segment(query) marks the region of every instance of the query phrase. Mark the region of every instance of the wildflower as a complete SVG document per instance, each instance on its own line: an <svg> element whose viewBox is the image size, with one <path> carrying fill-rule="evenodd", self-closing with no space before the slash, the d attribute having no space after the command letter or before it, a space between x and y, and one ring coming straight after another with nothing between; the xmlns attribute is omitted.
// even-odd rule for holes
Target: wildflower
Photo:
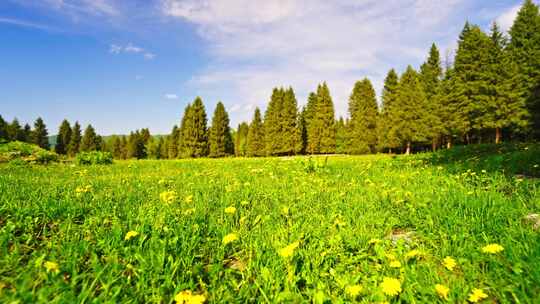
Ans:
<svg viewBox="0 0 540 304"><path fill-rule="evenodd" d="M457 266L457 262L451 257L448 256L443 259L443 263L444 267L451 271Z"/></svg>
<svg viewBox="0 0 540 304"><path fill-rule="evenodd" d="M401 263L400 262L396 260L392 260L389 264L390 267L393 268L399 268L401 267Z"/></svg>
<svg viewBox="0 0 540 304"><path fill-rule="evenodd" d="M285 258L293 257L295 249L299 246L299 242L297 241L279 250L279 255Z"/></svg>
<svg viewBox="0 0 540 304"><path fill-rule="evenodd" d="M346 294L347 294L352 297L355 298L359 295L363 288L361 285L358 284L356 285L347 286L345 290Z"/></svg>
<svg viewBox="0 0 540 304"><path fill-rule="evenodd" d="M223 245L226 245L237 240L238 240L238 235L235 233L230 233L225 236L222 241Z"/></svg>
<svg viewBox="0 0 540 304"><path fill-rule="evenodd" d="M55 274L59 272L59 265L57 263L49 261L45 261L47 262L44 262L44 266L47 272L54 273L56 273Z"/></svg>
<svg viewBox="0 0 540 304"><path fill-rule="evenodd" d="M488 296L487 294L483 292L483 290L476 288L472 290L472 291L469 295L468 301L474 303L475 303L487 298Z"/></svg>
<svg viewBox="0 0 540 304"><path fill-rule="evenodd" d="M368 242L369 245L380 243L381 241L380 239L374 238L375 239L370 239Z"/></svg>
<svg viewBox="0 0 540 304"><path fill-rule="evenodd" d="M139 233L135 231L128 231L130 232L126 233L125 238L126 241L131 239L139 235Z"/></svg>
<svg viewBox="0 0 540 304"><path fill-rule="evenodd" d="M414 258L421 255L422 254L421 251L420 251L416 249L409 251L405 256L407 259Z"/></svg>
<svg viewBox="0 0 540 304"><path fill-rule="evenodd" d="M436 284L435 286L435 290L440 298L443 299L448 300L449 287L448 289L448 287L441 284Z"/></svg>
<svg viewBox="0 0 540 304"><path fill-rule="evenodd" d="M182 213L187 216L192 214L195 213L196 209L194 208L191 208L187 209Z"/></svg>
<svg viewBox="0 0 540 304"><path fill-rule="evenodd" d="M177 294L174 298L175 302L178 304L201 304L205 302L207 298L203 295L198 295L194 294L189 290L184 290Z"/></svg>
<svg viewBox="0 0 540 304"><path fill-rule="evenodd" d="M236 212L236 208L234 206L230 206L226 208L225 209L225 213L230 214L234 214Z"/></svg>
<svg viewBox="0 0 540 304"><path fill-rule="evenodd" d="M193 200L193 195L189 195L185 197L184 200L186 203L191 203Z"/></svg>
<svg viewBox="0 0 540 304"><path fill-rule="evenodd" d="M176 200L177 199L177 195L175 191L165 191L161 193L160 194L160 199L165 203L170 204Z"/></svg>
<svg viewBox="0 0 540 304"><path fill-rule="evenodd" d="M286 206L282 207L281 212L284 216L285 216L289 215L290 211L289 207L284 207Z"/></svg>
<svg viewBox="0 0 540 304"><path fill-rule="evenodd" d="M394 296L399 294L402 290L401 288L401 284L399 280L394 278L384 277L382 282L380 286L381 286L383 293L390 296Z"/></svg>
<svg viewBox="0 0 540 304"><path fill-rule="evenodd" d="M90 192L92 190L92 186L90 185L85 185L87 186L83 186L77 187L75 191L77 196L81 196L86 193Z"/></svg>
<svg viewBox="0 0 540 304"><path fill-rule="evenodd" d="M249 205L249 202L247 201L241 201L241 203L239 203L243 206L245 206Z"/></svg>
<svg viewBox="0 0 540 304"><path fill-rule="evenodd" d="M482 248L482 252L486 253L495 254L502 252L504 249L504 247L498 244L496 244L492 243L494 244L489 244L485 246Z"/></svg>

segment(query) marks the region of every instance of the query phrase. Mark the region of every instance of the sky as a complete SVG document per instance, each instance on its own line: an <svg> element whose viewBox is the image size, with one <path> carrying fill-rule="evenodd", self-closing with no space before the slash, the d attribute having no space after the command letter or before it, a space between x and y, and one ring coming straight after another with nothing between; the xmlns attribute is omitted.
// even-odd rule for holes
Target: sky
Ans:
<svg viewBox="0 0 540 304"><path fill-rule="evenodd" d="M494 20L506 31L511 25L523 0L267 0L263 1L245 0L0 0L0 115L9 122L16 116L20 121L32 123L39 115L46 121L50 133L55 135L62 120L78 121L84 126L90 122L101 135L126 134L135 129L148 128L155 134L168 134L174 124L179 124L185 106L201 95L210 121L217 101L222 101L229 112L232 127L252 118L255 107L265 108L274 86L293 86L300 106L305 104L310 91L314 91L319 83L326 81L332 94L337 116L346 116L348 99L355 82L367 77L372 81L379 96L388 70L394 68L401 73L409 64L417 69L426 58L431 44L436 43L444 60L452 59L459 34L467 20L488 30Z"/></svg>

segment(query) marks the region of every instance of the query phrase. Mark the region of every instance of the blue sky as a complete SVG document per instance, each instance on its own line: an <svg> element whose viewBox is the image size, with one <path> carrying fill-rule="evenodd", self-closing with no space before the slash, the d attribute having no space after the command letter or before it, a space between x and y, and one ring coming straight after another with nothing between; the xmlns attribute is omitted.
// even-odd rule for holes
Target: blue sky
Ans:
<svg viewBox="0 0 540 304"><path fill-rule="evenodd" d="M432 42L437 43L443 56L450 58L458 36L466 19L487 29L495 19L506 29L511 25L522 0L334 0L270 0L264 1L236 0L4 0L0 2L0 84L0 113L7 121L17 117L20 121L31 122L40 115L47 122L50 133L54 134L63 118L92 124L100 134L123 134L138 128L149 127L152 133L168 133L174 124L179 122L185 105L199 95L203 98L210 119L217 101L223 101L231 117L231 127L250 119L256 106L264 109L274 86L293 86L300 105L305 103L306 97L321 81L327 81L334 99L337 115L346 115L348 96L356 80L369 76L379 93L386 73L392 67L402 72L408 63L417 68L423 61Z"/></svg>

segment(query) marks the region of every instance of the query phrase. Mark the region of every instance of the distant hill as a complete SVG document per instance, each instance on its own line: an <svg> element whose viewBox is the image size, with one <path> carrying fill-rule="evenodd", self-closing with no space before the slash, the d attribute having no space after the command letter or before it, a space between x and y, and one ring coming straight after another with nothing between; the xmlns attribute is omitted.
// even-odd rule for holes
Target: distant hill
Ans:
<svg viewBox="0 0 540 304"><path fill-rule="evenodd" d="M48 136L48 140L51 147L53 147L56 145L57 139L57 135L50 135L52 136ZM105 136L102 136L105 142L108 142L112 137L117 136L130 136L128 135L109 135ZM153 138L158 139L161 137L165 137L168 135L159 134L155 134L157 135L152 135Z"/></svg>

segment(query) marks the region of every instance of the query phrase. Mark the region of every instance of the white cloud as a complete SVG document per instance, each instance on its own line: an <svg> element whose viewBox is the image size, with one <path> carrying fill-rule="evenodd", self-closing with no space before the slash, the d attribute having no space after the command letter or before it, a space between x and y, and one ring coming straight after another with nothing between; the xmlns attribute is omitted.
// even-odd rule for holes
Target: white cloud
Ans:
<svg viewBox="0 0 540 304"><path fill-rule="evenodd" d="M315 90L319 82L327 81L332 94L338 115L345 115L349 96L355 81L367 76L372 80L379 92L386 73L392 67L403 68L403 63L420 63L427 54L432 41L437 41L442 51L456 39L456 30L462 27L465 18L456 14L464 0L435 1L431 0L390 0L386 1L370 0L359 1L351 0L314 0L310 1L292 0L271 0L263 1L241 0L162 0L162 10L165 15L185 20L194 24L200 34L209 44L209 54L213 60L201 73L194 76L188 84L202 91L217 91L227 92L241 104L264 108L274 86L292 86L295 90L299 104L304 104L309 92ZM238 111L239 119L251 119L252 113ZM448 22L458 18L457 27L449 29ZM448 31L453 31L449 40Z"/></svg>
<svg viewBox="0 0 540 304"><path fill-rule="evenodd" d="M515 6L510 8L498 17L496 18L496 22L498 23L502 30L507 31L510 29L513 24L516 17L521 7L521 5L517 5Z"/></svg>
<svg viewBox="0 0 540 304"><path fill-rule="evenodd" d="M112 0L81 0L77 1L69 0L42 0L39 4L64 13L71 15L75 18L84 17L89 14L97 16L116 16L120 15L120 10L116 6ZM16 0L22 2L26 4L24 0Z"/></svg>
<svg viewBox="0 0 540 304"><path fill-rule="evenodd" d="M113 54L129 53L138 54L142 54L145 59L150 60L155 59L156 55L152 53L147 51L143 48L138 46L133 45L132 43L129 43L125 46L123 46L115 44L111 44L109 50L110 53Z"/></svg>
<svg viewBox="0 0 540 304"><path fill-rule="evenodd" d="M172 100L177 99L178 99L178 96L175 94L174 94L168 93L170 94L166 94L165 93L164 98Z"/></svg>

